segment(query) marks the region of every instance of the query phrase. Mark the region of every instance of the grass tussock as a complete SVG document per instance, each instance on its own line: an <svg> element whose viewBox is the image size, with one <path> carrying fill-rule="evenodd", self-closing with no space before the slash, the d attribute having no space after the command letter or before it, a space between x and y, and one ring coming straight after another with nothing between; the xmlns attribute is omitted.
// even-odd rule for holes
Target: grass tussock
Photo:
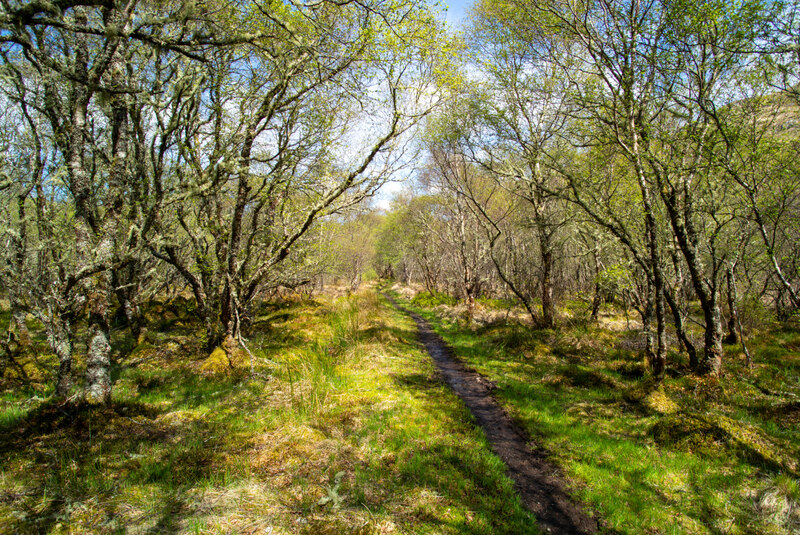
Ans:
<svg viewBox="0 0 800 535"><path fill-rule="evenodd" d="M47 380L24 387L8 381L0 398L0 533L292 533L323 534L434 533L537 534L533 517L521 507L505 471L457 398L440 382L431 363L418 344L413 321L393 311L373 292L348 297L263 305L255 315L247 343L254 355L255 374L251 376L247 359L220 373L204 368L210 357L198 341L203 328L192 320L190 302L155 303L148 307L148 333L139 340L125 340L122 329L114 334L126 350L117 356L113 404L100 409L50 401Z"/></svg>
<svg viewBox="0 0 800 535"><path fill-rule="evenodd" d="M736 346L727 347L724 376L720 379L700 378L687 373L679 356L671 355L670 372L664 381L652 380L641 357L642 339L638 333L574 322L556 330L537 330L514 321L467 326L436 309L416 306L416 310L432 322L461 358L498 385L494 395L567 472L577 496L598 513L608 531L615 533L712 534L772 534L793 535L799 532L798 463L800 456L800 421L797 400L800 396L800 332L787 328L773 328L748 341L754 356L754 367L748 369Z"/></svg>

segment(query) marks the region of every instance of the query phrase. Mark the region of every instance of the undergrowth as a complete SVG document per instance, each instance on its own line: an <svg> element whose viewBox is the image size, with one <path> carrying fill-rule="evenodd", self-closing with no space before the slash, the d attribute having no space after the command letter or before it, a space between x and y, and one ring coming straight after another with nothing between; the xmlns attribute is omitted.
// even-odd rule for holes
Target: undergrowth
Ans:
<svg viewBox="0 0 800 535"><path fill-rule="evenodd" d="M516 534L537 533L533 517L522 508L503 467L456 397L440 382L429 359L420 348L413 321L389 309L379 297L370 292L344 299L267 304L256 311L247 344L256 357L253 377L246 362L233 369L208 367L198 336L202 331L183 302L178 311L167 305L153 305L148 337L116 359L113 404L101 410L50 401L45 380L33 388L8 387L0 398L0 533L427 533Z"/></svg>
<svg viewBox="0 0 800 535"><path fill-rule="evenodd" d="M457 299L445 293L437 292L421 292L412 299L412 303L417 306L424 307L433 307L439 305L455 305L458 301Z"/></svg>

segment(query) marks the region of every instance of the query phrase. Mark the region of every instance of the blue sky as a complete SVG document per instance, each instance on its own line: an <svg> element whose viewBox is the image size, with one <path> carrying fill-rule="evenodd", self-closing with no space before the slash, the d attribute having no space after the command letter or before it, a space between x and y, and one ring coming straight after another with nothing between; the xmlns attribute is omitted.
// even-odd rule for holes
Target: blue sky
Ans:
<svg viewBox="0 0 800 535"><path fill-rule="evenodd" d="M447 20L453 27L458 27L465 17L469 8L472 4L474 0L440 0L442 4L448 7Z"/></svg>
<svg viewBox="0 0 800 535"><path fill-rule="evenodd" d="M469 9L475 0L439 0L443 7L447 7L447 14L446 19L452 28L456 29L462 27ZM392 181L384 185L376 196L373 202L378 207L384 209L389 209L391 198L404 187L404 183L411 179L407 176L405 180Z"/></svg>

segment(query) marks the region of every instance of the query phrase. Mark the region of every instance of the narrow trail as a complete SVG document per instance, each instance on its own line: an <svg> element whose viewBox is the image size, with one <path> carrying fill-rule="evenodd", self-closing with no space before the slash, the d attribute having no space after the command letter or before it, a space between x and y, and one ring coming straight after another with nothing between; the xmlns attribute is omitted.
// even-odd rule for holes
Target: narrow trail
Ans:
<svg viewBox="0 0 800 535"><path fill-rule="evenodd" d="M414 313L405 309L389 296L384 295L394 307L412 317L417 325L420 339L448 384L463 401L485 433L494 451L506 465L525 506L536 515L539 527L547 534L592 534L598 531L597 522L569 497L566 491L564 477L558 468L546 459L543 451L531 448L526 433L518 427L491 394L492 385L479 373L469 370L454 356L452 351L426 320Z"/></svg>

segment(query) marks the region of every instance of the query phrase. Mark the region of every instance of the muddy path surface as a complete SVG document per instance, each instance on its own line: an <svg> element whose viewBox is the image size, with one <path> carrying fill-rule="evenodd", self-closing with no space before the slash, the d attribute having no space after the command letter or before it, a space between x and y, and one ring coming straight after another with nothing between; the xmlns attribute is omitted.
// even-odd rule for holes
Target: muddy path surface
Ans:
<svg viewBox="0 0 800 535"><path fill-rule="evenodd" d="M417 325L420 339L448 384L464 402L486 435L494 451L505 463L525 506L535 514L542 532L553 534L592 534L598 531L598 523L567 495L564 477L558 468L547 460L544 452L532 446L527 434L515 424L511 418L492 396L493 385L480 374L465 367L427 321L418 315L405 309L390 297L385 295L394 307L412 317Z"/></svg>

